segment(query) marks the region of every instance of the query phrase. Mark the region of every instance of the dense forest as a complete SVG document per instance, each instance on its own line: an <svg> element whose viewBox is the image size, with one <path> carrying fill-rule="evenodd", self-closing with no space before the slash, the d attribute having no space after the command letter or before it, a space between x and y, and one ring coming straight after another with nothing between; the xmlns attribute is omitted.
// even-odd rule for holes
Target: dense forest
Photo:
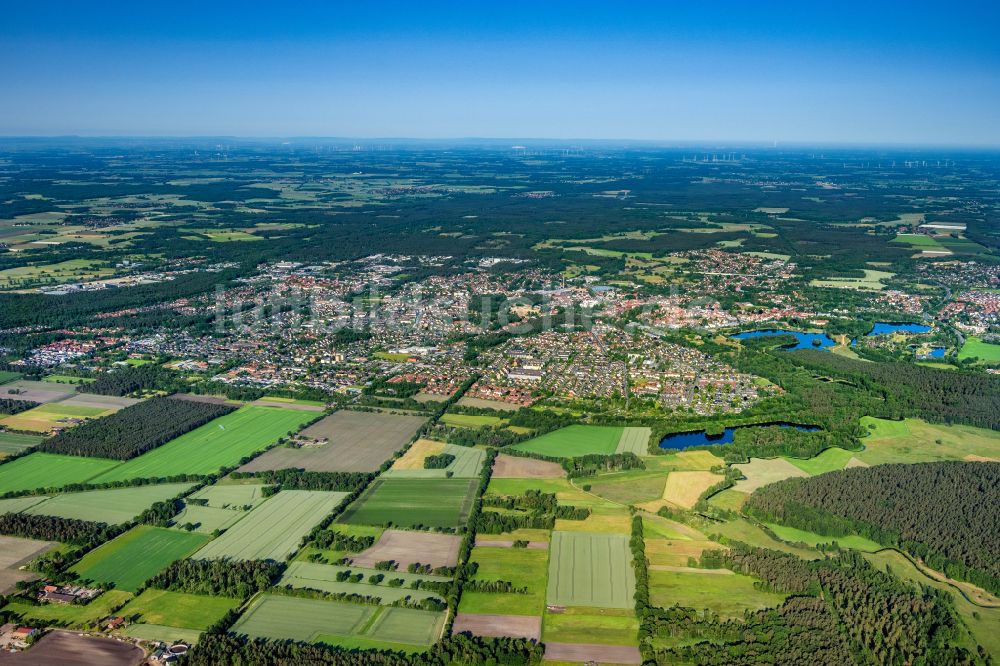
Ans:
<svg viewBox="0 0 1000 666"><path fill-rule="evenodd" d="M123 396L142 391L147 391L163 387L164 380L173 376L172 372L154 364L134 367L130 366L100 374L94 382L81 385L78 390L88 393L113 396Z"/></svg>
<svg viewBox="0 0 1000 666"><path fill-rule="evenodd" d="M1000 463L951 461L911 465L883 465L867 468L853 468L809 478L790 479L765 487L752 494L744 509L757 518L831 536L859 534L886 546L897 546L951 577L969 581L993 592L1000 591Z"/></svg>
<svg viewBox="0 0 1000 666"><path fill-rule="evenodd" d="M213 595L244 599L273 585L280 577L285 567L283 563L253 560L222 560L182 559L175 562L168 568L147 581L146 587L195 594Z"/></svg>
<svg viewBox="0 0 1000 666"><path fill-rule="evenodd" d="M0 414L9 415L17 414L32 408L38 406L38 403L22 400L6 398L0 398Z"/></svg>
<svg viewBox="0 0 1000 666"><path fill-rule="evenodd" d="M229 405L155 397L130 406L104 418L92 420L57 435L40 444L37 449L52 453L127 460L158 447L179 436L235 410Z"/></svg>

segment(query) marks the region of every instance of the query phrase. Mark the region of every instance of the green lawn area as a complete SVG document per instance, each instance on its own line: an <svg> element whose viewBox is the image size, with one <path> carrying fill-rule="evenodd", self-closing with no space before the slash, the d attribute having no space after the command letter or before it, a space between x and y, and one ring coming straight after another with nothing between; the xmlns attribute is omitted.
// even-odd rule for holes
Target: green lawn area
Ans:
<svg viewBox="0 0 1000 666"><path fill-rule="evenodd" d="M724 618L742 618L744 611L779 606L788 595L761 591L754 588L755 578L738 574L732 575L651 570L649 574L650 590L650 600L652 605L667 608L677 605L701 610L707 608Z"/></svg>
<svg viewBox="0 0 1000 666"><path fill-rule="evenodd" d="M555 457L571 457L589 454L610 454L616 451L623 432L623 427L607 426L571 425L515 445L512 449Z"/></svg>
<svg viewBox="0 0 1000 666"><path fill-rule="evenodd" d="M119 606L131 597L131 593L120 590L108 590L86 605L71 604L73 605L54 604L34 605L17 601L11 603L1 609L17 614L26 620L33 620L41 624L50 623L69 625L79 625L92 623L108 616L114 608Z"/></svg>
<svg viewBox="0 0 1000 666"><path fill-rule="evenodd" d="M44 437L40 436L0 431L0 458L18 453L27 448L35 446L43 441Z"/></svg>
<svg viewBox="0 0 1000 666"><path fill-rule="evenodd" d="M42 381L47 383L70 384L79 384L92 383L96 381L96 378L77 377L68 375L60 375L56 374L43 377Z"/></svg>
<svg viewBox="0 0 1000 666"><path fill-rule="evenodd" d="M574 643L617 645L638 645L639 622L632 609L616 609L569 607L559 613L545 613L543 617L543 641Z"/></svg>
<svg viewBox="0 0 1000 666"><path fill-rule="evenodd" d="M458 527L467 519L473 503L477 481L473 479L406 479L388 478L376 480L339 518L337 522L374 525L391 524L398 527L412 527L422 525L428 527Z"/></svg>
<svg viewBox="0 0 1000 666"><path fill-rule="evenodd" d="M219 620L228 612L241 606L240 600L223 597L216 597L153 589L147 589L131 601L117 613L131 622L159 625L196 630L204 630ZM131 617L135 615L141 616L135 620Z"/></svg>
<svg viewBox="0 0 1000 666"><path fill-rule="evenodd" d="M120 461L36 452L0 465L0 494L13 491L34 490L40 488L56 489L71 484L91 481L95 477L120 465Z"/></svg>
<svg viewBox="0 0 1000 666"><path fill-rule="evenodd" d="M807 459L786 458L791 464L813 476L827 472L843 469L847 463L857 452L851 452L837 447L833 447L825 450L815 457Z"/></svg>
<svg viewBox="0 0 1000 666"><path fill-rule="evenodd" d="M149 641L159 641L172 644L178 641L182 641L191 645L197 643L202 631L161 625L141 623L128 625L121 633L126 636Z"/></svg>
<svg viewBox="0 0 1000 666"><path fill-rule="evenodd" d="M71 569L83 579L91 579L101 583L114 583L119 590L133 591L175 561L189 555L210 539L204 535L142 525L137 527L88 553Z"/></svg>
<svg viewBox="0 0 1000 666"><path fill-rule="evenodd" d="M527 588L528 594L513 593L463 592L459 612L469 613L525 615L541 615L545 608L548 559L548 551L540 549L513 548L475 547L470 559L480 566L472 580L493 581L502 580L512 582L516 588Z"/></svg>
<svg viewBox="0 0 1000 666"><path fill-rule="evenodd" d="M507 421L498 417L486 415L476 415L456 414L446 413L441 417L441 421L446 424L459 427L478 428L485 426L499 426Z"/></svg>
<svg viewBox="0 0 1000 666"><path fill-rule="evenodd" d="M766 523L767 527L780 539L792 543L804 543L812 547L821 544L828 544L836 541L841 547L870 552L881 550L883 546L866 538L856 535L837 537L826 536L811 532L772 523Z"/></svg>
<svg viewBox="0 0 1000 666"><path fill-rule="evenodd" d="M112 525L128 522L137 516L156 502L171 499L194 485L188 482L178 484L161 484L71 493L56 495L27 509L24 513L35 515L48 515L80 520L106 523Z"/></svg>
<svg viewBox="0 0 1000 666"><path fill-rule="evenodd" d="M958 355L958 360L963 360L975 357L981 362L992 363L996 363L1000 362L1000 345L985 342L980 338L973 336L969 336Z"/></svg>
<svg viewBox="0 0 1000 666"><path fill-rule="evenodd" d="M164 445L126 462L94 480L99 483L142 478L157 478L183 474L213 474L221 468L234 466L243 459L265 448L290 432L296 431L305 423L316 417L315 412L269 407L245 406L181 436Z"/></svg>
<svg viewBox="0 0 1000 666"><path fill-rule="evenodd" d="M977 456L1000 460L1000 432L970 426L931 424L919 419L908 419L896 421L863 417L860 425L871 432L863 438L864 450L855 454L858 459L870 465L892 463L915 463L948 460L962 460L969 456Z"/></svg>

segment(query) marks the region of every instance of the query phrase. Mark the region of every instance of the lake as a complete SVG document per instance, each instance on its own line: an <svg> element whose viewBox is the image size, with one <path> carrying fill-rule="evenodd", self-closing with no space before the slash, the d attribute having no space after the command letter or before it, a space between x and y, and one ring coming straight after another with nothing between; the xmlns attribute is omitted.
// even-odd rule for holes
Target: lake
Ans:
<svg viewBox="0 0 1000 666"><path fill-rule="evenodd" d="M796 331L771 329L767 330L750 331L736 334L731 337L737 339L746 339L768 337L773 337L783 335L789 335L795 337L797 344L788 348L791 349L825 349L836 344L834 340L824 333L807 333Z"/></svg>
<svg viewBox="0 0 1000 666"><path fill-rule="evenodd" d="M874 336L895 333L926 333L931 331L931 327L923 324L881 322L876 322L871 332L865 334L868 336Z"/></svg>
<svg viewBox="0 0 1000 666"><path fill-rule="evenodd" d="M687 432L673 433L666 435L658 446L663 449L680 450L696 446L729 444L733 442L736 430L743 428L749 428L775 426L800 430L808 432L812 432L822 430L817 426L796 424L783 422L728 427L721 433L717 435L708 435L705 430Z"/></svg>

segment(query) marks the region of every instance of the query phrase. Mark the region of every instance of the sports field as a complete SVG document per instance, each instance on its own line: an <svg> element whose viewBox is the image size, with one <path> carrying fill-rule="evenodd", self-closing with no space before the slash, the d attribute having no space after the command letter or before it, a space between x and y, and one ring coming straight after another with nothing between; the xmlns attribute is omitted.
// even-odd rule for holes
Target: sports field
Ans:
<svg viewBox="0 0 1000 666"><path fill-rule="evenodd" d="M137 516L156 502L166 500L176 496L193 485L189 483L161 484L62 494L53 496L24 510L25 514L58 516L65 518L105 523L112 525L128 522Z"/></svg>
<svg viewBox="0 0 1000 666"><path fill-rule="evenodd" d="M775 607L781 604L787 595L778 593L758 591L754 585L755 579L740 574L724 575L701 572L651 570L649 574L650 592L650 601L652 605L667 608L677 605L700 610L708 608L723 618L742 618L745 610Z"/></svg>
<svg viewBox="0 0 1000 666"><path fill-rule="evenodd" d="M58 426L71 426L83 420L92 419L112 413L116 410L98 407L73 405L62 402L55 402L41 405L20 413L0 419L0 426L13 430L48 433Z"/></svg>
<svg viewBox="0 0 1000 666"><path fill-rule="evenodd" d="M608 608L632 608L635 589L635 582L627 536L616 534L567 532L553 531L550 549L548 584L546 600L549 605L578 606L590 606Z"/></svg>
<svg viewBox="0 0 1000 666"><path fill-rule="evenodd" d="M860 422L863 429L870 430L870 434L862 439L865 449L855 454L858 459L870 465L893 463L915 463L945 460L989 459L1000 460L1000 433L992 430L960 425L930 424L919 419L908 419L896 421L863 417Z"/></svg>
<svg viewBox="0 0 1000 666"><path fill-rule="evenodd" d="M232 629L233 633L273 639L289 639L314 643L319 642L349 646L352 639L414 645L430 645L439 637L444 620L444 613L398 608L389 608L265 594L239 619Z"/></svg>
<svg viewBox="0 0 1000 666"><path fill-rule="evenodd" d="M267 559L282 561L297 549L302 537L334 510L348 494L336 492L297 490L284 490L257 507L219 537L206 545L194 555L201 559L228 558L242 560Z"/></svg>
<svg viewBox="0 0 1000 666"><path fill-rule="evenodd" d="M376 525L390 524L400 527L424 526L429 527L458 527L467 519L473 503L477 484L476 479L395 479L389 478L376 480L339 518L337 522Z"/></svg>
<svg viewBox="0 0 1000 666"><path fill-rule="evenodd" d="M35 452L7 463L0 465L0 494L13 491L34 490L40 488L59 488L69 484L88 482L96 476L113 469L121 463L111 460Z"/></svg>
<svg viewBox="0 0 1000 666"><path fill-rule="evenodd" d="M547 549L487 547L475 547L469 560L479 565L472 581L509 581L517 588L526 588L528 593L463 592L459 612L468 613L502 615L542 615L546 601L546 581L549 555Z"/></svg>
<svg viewBox="0 0 1000 666"><path fill-rule="evenodd" d="M0 458L18 453L42 442L45 437L39 436L0 431Z"/></svg>
<svg viewBox="0 0 1000 666"><path fill-rule="evenodd" d="M312 412L278 408L246 406L183 435L162 446L131 460L96 478L94 482L100 483L141 478L157 478L183 474L213 474L221 468L236 465L244 458L266 447L291 431L296 431L304 423L315 417Z"/></svg>
<svg viewBox="0 0 1000 666"><path fill-rule="evenodd" d="M208 536L176 530L141 525L89 552L71 570L84 579L91 579L101 583L114 583L118 589L133 592L149 579L177 560L187 556L208 541Z"/></svg>
<svg viewBox="0 0 1000 666"><path fill-rule="evenodd" d="M526 441L511 447L511 449L540 454L553 457L571 457L589 454L610 454L616 452L624 431L623 427L611 426L571 425Z"/></svg>
<svg viewBox="0 0 1000 666"><path fill-rule="evenodd" d="M423 417L341 410L304 429L301 435L327 443L297 449L282 447L271 450L242 467L240 471L257 471L295 467L313 471L332 471L373 472L378 470L382 463L407 444L427 418Z"/></svg>
<svg viewBox="0 0 1000 666"><path fill-rule="evenodd" d="M985 342L980 338L973 336L969 336L958 354L958 360L963 360L974 357L978 358L980 362L992 363L996 363L1000 362L1000 345Z"/></svg>
<svg viewBox="0 0 1000 666"><path fill-rule="evenodd" d="M184 593L154 589L146 589L118 612L119 616L128 618L134 615L140 615L138 622L186 629L203 630L220 620L229 611L239 607L241 602L236 599Z"/></svg>

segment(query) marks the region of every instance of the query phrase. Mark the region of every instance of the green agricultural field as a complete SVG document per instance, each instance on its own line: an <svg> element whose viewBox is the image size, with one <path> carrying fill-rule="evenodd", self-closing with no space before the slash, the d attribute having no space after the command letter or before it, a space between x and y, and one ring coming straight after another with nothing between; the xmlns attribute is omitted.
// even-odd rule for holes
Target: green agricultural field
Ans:
<svg viewBox="0 0 1000 666"><path fill-rule="evenodd" d="M316 417L314 412L279 408L246 406L183 435L164 445L126 462L94 480L99 483L144 478L157 478L183 474L213 474L221 468L234 466L244 458L262 450L290 432L297 431L302 425Z"/></svg>
<svg viewBox="0 0 1000 666"><path fill-rule="evenodd" d="M88 553L70 569L84 579L94 580L100 583L114 583L119 590L134 591L149 579L177 560L189 555L210 539L204 535L148 526L139 526Z"/></svg>
<svg viewBox="0 0 1000 666"><path fill-rule="evenodd" d="M38 605L15 601L3 607L1 611L8 611L21 617L26 621L33 620L39 624L56 623L77 626L90 624L109 616L114 610L126 602L131 596L130 592L119 590L108 590L87 604L50 604Z"/></svg>
<svg viewBox="0 0 1000 666"><path fill-rule="evenodd" d="M507 422L503 419L498 417L485 415L476 415L456 414L446 413L441 418L441 422L452 426L474 428L478 428L486 426L498 426Z"/></svg>
<svg viewBox="0 0 1000 666"><path fill-rule="evenodd" d="M759 527L742 518L721 523L713 523L704 527L705 532L711 535L720 535L732 540L740 541L753 546L786 552L803 559L815 559L819 558L819 553L811 548L797 546L775 539Z"/></svg>
<svg viewBox="0 0 1000 666"><path fill-rule="evenodd" d="M7 456L16 454L28 448L35 446L43 441L45 437L39 436L0 431L0 458Z"/></svg>
<svg viewBox="0 0 1000 666"><path fill-rule="evenodd" d="M56 374L43 377L41 381L49 383L64 384L69 384L73 385L80 384L92 383L97 380L94 378L90 378Z"/></svg>
<svg viewBox="0 0 1000 666"><path fill-rule="evenodd" d="M211 534L218 530L225 530L247 515L247 511L231 509L225 509L186 503L184 509L173 518L173 526L187 528L188 525L194 525L193 531L206 534Z"/></svg>
<svg viewBox="0 0 1000 666"><path fill-rule="evenodd" d="M623 427L607 426L571 425L515 445L512 449L554 457L571 457L589 454L611 454L616 452L624 431Z"/></svg>
<svg viewBox="0 0 1000 666"><path fill-rule="evenodd" d="M983 459L1000 460L1000 433L992 430L960 425L930 424L919 419L908 419L897 421L862 417L861 427L871 433L862 439L866 449L854 455L868 465L895 463L914 463L950 460Z"/></svg>
<svg viewBox="0 0 1000 666"><path fill-rule="evenodd" d="M71 484L91 481L95 477L120 465L119 461L35 452L7 463L0 465L0 494L15 491L35 490L40 488L55 489Z"/></svg>
<svg viewBox="0 0 1000 666"><path fill-rule="evenodd" d="M570 606L590 606L606 608L632 608L635 589L635 583L627 535L554 531L552 535L547 594L547 604Z"/></svg>
<svg viewBox="0 0 1000 666"><path fill-rule="evenodd" d="M347 647L372 647L395 648L395 644L415 646L429 646L440 636L445 614L402 608L389 608L265 594L237 621L232 630L236 634L275 639L289 639L314 643L319 642Z"/></svg>
<svg viewBox="0 0 1000 666"><path fill-rule="evenodd" d="M649 576L651 605L667 608L674 606L688 607L700 610L707 608L723 618L742 618L744 611L775 607L781 604L788 595L761 591L755 588L755 579L739 574L703 573L651 570Z"/></svg>
<svg viewBox="0 0 1000 666"><path fill-rule="evenodd" d="M185 629L163 625L142 623L138 624L131 624L121 631L122 635L142 640L166 642L172 644L179 641L192 645L196 644L202 632L198 630Z"/></svg>
<svg viewBox="0 0 1000 666"><path fill-rule="evenodd" d="M240 607L240 600L224 597L216 597L153 589L146 589L118 612L121 617L128 619L135 615L139 616L138 622L194 630L203 630L214 624L230 611Z"/></svg>
<svg viewBox="0 0 1000 666"><path fill-rule="evenodd" d="M943 249L940 243L933 237L922 234L897 234L895 238L890 242L894 243L905 244L919 250L938 250Z"/></svg>
<svg viewBox="0 0 1000 666"><path fill-rule="evenodd" d="M448 467L441 469L390 469L383 473L382 478L411 479L423 479L448 478L448 472L454 478L478 478L486 457L486 450L484 449L446 444L441 451L456 457ZM420 465L425 456L420 456L417 461ZM422 443L429 440L421 440Z"/></svg>
<svg viewBox="0 0 1000 666"><path fill-rule="evenodd" d="M431 598L444 602L446 600L439 594L428 591L411 589L409 583L415 580L451 580L447 578L342 566L338 566L298 561L289 566L279 583L283 586L320 590L325 592L353 594L379 598L382 604L389 604L402 599L409 598L414 601ZM337 581L337 574L346 570L354 574L362 574L362 582ZM401 579L407 582L403 586L394 587L387 584L391 579ZM368 582L371 576L381 576L382 580L377 583Z"/></svg>
<svg viewBox="0 0 1000 666"><path fill-rule="evenodd" d="M978 358L980 362L991 363L1000 363L1000 344L994 344L985 342L980 338L973 336L969 336L959 352L958 357L959 360L964 360L972 358Z"/></svg>
<svg viewBox="0 0 1000 666"><path fill-rule="evenodd" d="M68 424L66 419L81 420L91 419L113 413L115 409L110 409L68 404L64 402L55 402L43 404L23 412L11 416L7 416L0 421L0 425L9 429L43 433L50 433L54 428Z"/></svg>
<svg viewBox="0 0 1000 666"><path fill-rule="evenodd" d="M124 523L133 519L154 503L175 497L193 485L189 483L161 484L62 494L54 496L25 510L25 514L59 516L59 517L105 523L112 525Z"/></svg>
<svg viewBox="0 0 1000 666"><path fill-rule="evenodd" d="M648 451L649 439L651 435L651 428L647 427L624 427L615 453L625 453L629 452L640 456L644 456L648 455Z"/></svg>
<svg viewBox="0 0 1000 666"><path fill-rule="evenodd" d="M504 615L541 615L545 608L546 600L546 583L548 564L548 551L543 549L484 547L475 547L469 560L478 564L478 570L471 580L492 581L502 580L511 582L517 588L527 588L527 594L516 593L466 592L462 594L459 612Z"/></svg>
<svg viewBox="0 0 1000 666"><path fill-rule="evenodd" d="M739 512L749 495L732 489L727 489L711 496L708 501L710 505L726 510L735 512Z"/></svg>
<svg viewBox="0 0 1000 666"><path fill-rule="evenodd" d="M814 548L819 544L829 544L835 541L843 548L853 549L868 552L875 552L881 550L883 546L869 539L856 535L850 535L839 537L832 537L767 522L767 527L781 540L791 543L804 543Z"/></svg>
<svg viewBox="0 0 1000 666"><path fill-rule="evenodd" d="M585 483L591 486L591 492L618 503L623 504L636 504L659 499L663 497L667 476L666 472L658 470L628 470L624 471L605 473L586 479Z"/></svg>
<svg viewBox="0 0 1000 666"><path fill-rule="evenodd" d="M377 479L341 516L337 522L376 525L391 524L398 527L412 527L422 525L428 527L458 527L467 519L473 503L477 484L475 479L388 479Z"/></svg>
<svg viewBox="0 0 1000 666"><path fill-rule="evenodd" d="M611 645L638 645L639 622L632 609L617 609L577 607L570 607L558 613L544 613L542 641L556 642Z"/></svg>
<svg viewBox="0 0 1000 666"><path fill-rule="evenodd" d="M807 459L786 458L791 464L813 476L827 472L844 469L849 460L858 452L852 452L836 447L832 447L825 450L815 457Z"/></svg>
<svg viewBox="0 0 1000 666"><path fill-rule="evenodd" d="M228 478L212 485L204 487L191 495L190 499L203 499L207 501L207 506L217 508L227 509L257 506L265 500L262 493L264 485L255 480L245 480L248 482L230 483Z"/></svg>
<svg viewBox="0 0 1000 666"><path fill-rule="evenodd" d="M228 558L244 560L267 559L282 561L296 550L303 536L330 514L344 499L348 493L301 490L286 490L280 492L253 510L245 517L194 555L201 559Z"/></svg>
<svg viewBox="0 0 1000 666"><path fill-rule="evenodd" d="M0 371L0 385L5 384L20 378L22 374L18 373L9 371Z"/></svg>

